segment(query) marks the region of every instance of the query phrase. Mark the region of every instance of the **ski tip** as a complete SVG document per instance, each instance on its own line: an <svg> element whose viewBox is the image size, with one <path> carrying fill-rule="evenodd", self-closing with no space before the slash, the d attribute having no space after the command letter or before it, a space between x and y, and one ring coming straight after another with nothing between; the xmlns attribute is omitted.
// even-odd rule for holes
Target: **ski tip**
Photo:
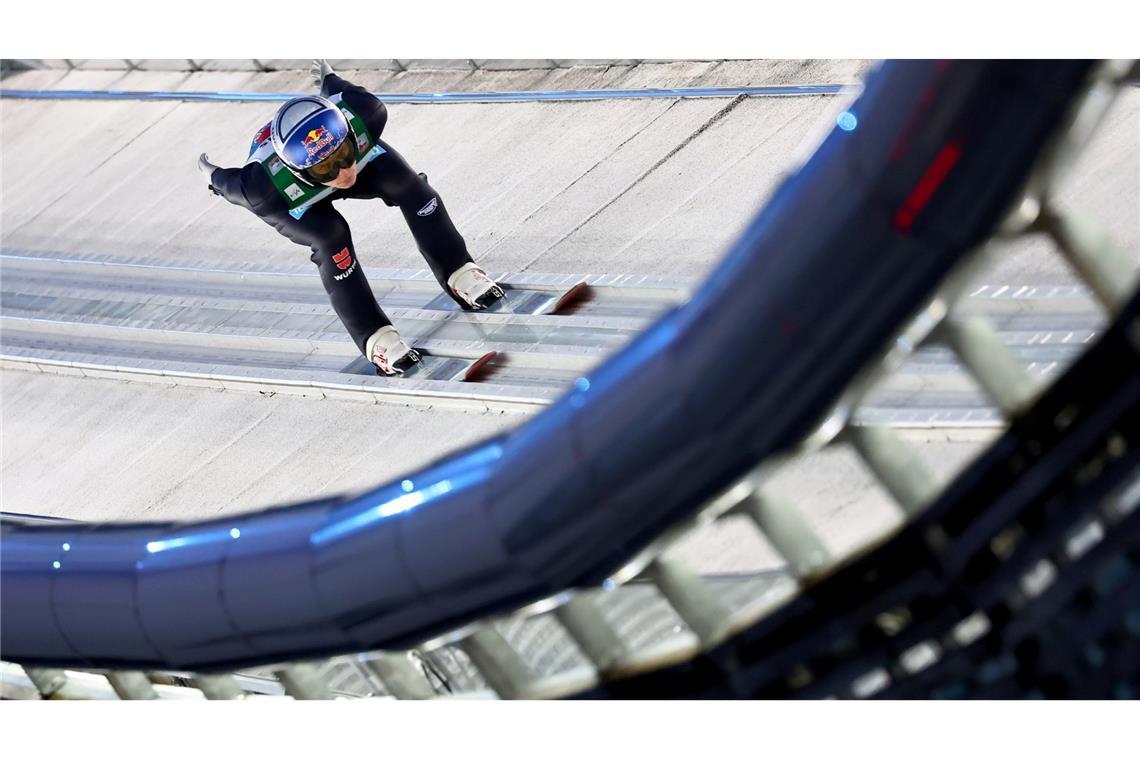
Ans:
<svg viewBox="0 0 1140 760"><path fill-rule="evenodd" d="M476 359L467 369L463 377L463 381L469 381L478 374L483 367L497 356L498 351L491 351Z"/></svg>
<svg viewBox="0 0 1140 760"><path fill-rule="evenodd" d="M584 280L574 285L561 296L550 311L551 314L556 314L574 301L583 296L588 289L588 285Z"/></svg>

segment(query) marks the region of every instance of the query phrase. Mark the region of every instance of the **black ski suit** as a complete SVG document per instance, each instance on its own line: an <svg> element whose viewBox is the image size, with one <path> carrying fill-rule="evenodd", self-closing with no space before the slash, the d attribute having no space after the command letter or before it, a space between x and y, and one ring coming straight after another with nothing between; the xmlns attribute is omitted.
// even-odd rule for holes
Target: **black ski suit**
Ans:
<svg viewBox="0 0 1140 760"><path fill-rule="evenodd" d="M249 163L239 169L221 167L211 172L210 189L230 202L245 207L293 242L310 247L331 304L363 355L366 341L377 329L392 323L378 305L358 260L347 221L332 205L332 200L381 198L388 206L399 206L419 249L445 292L449 292L447 278L464 264L472 262L464 240L454 226L441 199L423 174L416 173L397 151L379 137L387 122L387 109L382 102L365 89L330 73L322 80L321 95L327 97L340 93L346 105L359 115L385 152L359 170L355 184L347 190L337 190L307 209L300 220L290 216L288 205L259 163ZM347 248L354 266L344 270L337 265L346 263L343 251ZM434 198L437 202L433 210L429 205Z"/></svg>

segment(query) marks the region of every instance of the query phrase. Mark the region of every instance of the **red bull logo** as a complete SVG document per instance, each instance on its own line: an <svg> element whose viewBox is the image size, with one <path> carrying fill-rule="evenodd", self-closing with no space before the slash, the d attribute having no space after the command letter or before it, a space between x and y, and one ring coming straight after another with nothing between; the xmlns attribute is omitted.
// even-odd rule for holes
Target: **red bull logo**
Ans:
<svg viewBox="0 0 1140 760"><path fill-rule="evenodd" d="M325 127L317 127L309 131L307 135L303 138L302 143L310 156L316 154L332 143L333 137Z"/></svg>
<svg viewBox="0 0 1140 760"><path fill-rule="evenodd" d="M323 127L318 127L310 131L307 136L303 139L303 143L307 146L311 145L319 141L323 136L327 134L327 130Z"/></svg>

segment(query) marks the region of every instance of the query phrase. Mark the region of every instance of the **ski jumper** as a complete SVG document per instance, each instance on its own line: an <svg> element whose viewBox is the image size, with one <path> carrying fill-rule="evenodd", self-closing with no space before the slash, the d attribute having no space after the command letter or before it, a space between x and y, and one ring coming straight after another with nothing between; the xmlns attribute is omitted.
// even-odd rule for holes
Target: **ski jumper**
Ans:
<svg viewBox="0 0 1140 760"><path fill-rule="evenodd" d="M365 89L331 73L322 80L321 95L332 100L347 117L359 150L357 182L345 191L322 186L312 188L300 183L273 153L268 125L255 136L248 162L241 169L218 168L211 174L210 189L230 202L246 208L293 242L308 246L334 310L363 354L367 338L380 328L392 324L375 299L358 259L347 220L332 206L332 201L344 199L378 199L401 210L419 249L444 291L450 293L446 280L455 271L472 260L439 195L428 183L425 174L416 173L398 153L380 137L388 118L385 105Z"/></svg>

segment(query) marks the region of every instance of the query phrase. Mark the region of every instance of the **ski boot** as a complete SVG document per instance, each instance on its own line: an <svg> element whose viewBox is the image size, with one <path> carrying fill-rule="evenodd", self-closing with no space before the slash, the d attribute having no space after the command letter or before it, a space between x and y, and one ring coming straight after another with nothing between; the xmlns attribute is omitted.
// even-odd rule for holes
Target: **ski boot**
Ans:
<svg viewBox="0 0 1140 760"><path fill-rule="evenodd" d="M377 367L377 374L392 375L403 374L406 369L421 360L421 354L415 349L410 347L399 335L394 326L388 325L379 329L367 340L366 347L367 358Z"/></svg>
<svg viewBox="0 0 1140 760"><path fill-rule="evenodd" d="M485 272L477 265L469 262L461 267L448 278L447 283L452 292L465 306L468 310L477 311L485 309L492 304L505 296L504 289L487 276Z"/></svg>

